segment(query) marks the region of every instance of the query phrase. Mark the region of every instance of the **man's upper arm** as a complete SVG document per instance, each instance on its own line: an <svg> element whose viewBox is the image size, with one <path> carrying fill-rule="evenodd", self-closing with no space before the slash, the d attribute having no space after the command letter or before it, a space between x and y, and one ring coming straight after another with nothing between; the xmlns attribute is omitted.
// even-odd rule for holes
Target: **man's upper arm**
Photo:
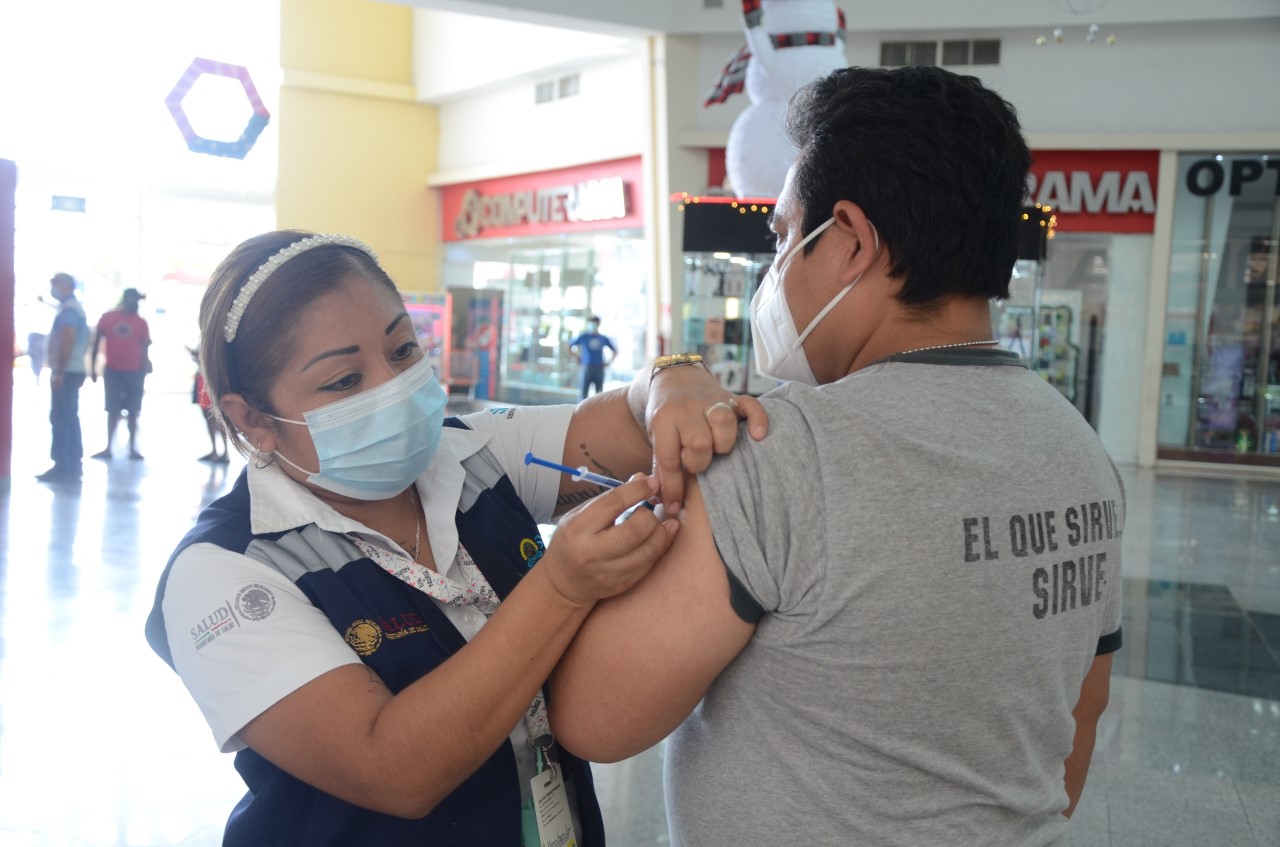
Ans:
<svg viewBox="0 0 1280 847"><path fill-rule="evenodd" d="M629 592L597 605L554 673L550 701L553 730L567 749L594 761L614 761L637 753L660 741L687 717L719 674L749 642L755 626L742 620L731 607L728 574L715 546L707 513L696 481L691 481L679 531L669 550L645 579Z"/></svg>

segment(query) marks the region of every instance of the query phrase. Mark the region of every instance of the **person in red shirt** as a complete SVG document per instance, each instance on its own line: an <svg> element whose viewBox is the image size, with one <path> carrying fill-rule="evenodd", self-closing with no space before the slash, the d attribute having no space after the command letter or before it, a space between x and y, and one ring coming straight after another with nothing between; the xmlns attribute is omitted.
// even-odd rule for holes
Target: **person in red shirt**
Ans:
<svg viewBox="0 0 1280 847"><path fill-rule="evenodd" d="M136 460L144 459L136 448L137 420L140 412L145 376L151 369L148 351L151 341L147 322L138 313L139 301L146 298L134 288L127 288L123 293L121 302L117 308L102 315L95 331L90 359L90 378L96 382L99 351L105 339L105 366L103 372L106 411L108 415L106 448L92 456L96 459L111 459L113 439L122 416L127 412L129 458Z"/></svg>

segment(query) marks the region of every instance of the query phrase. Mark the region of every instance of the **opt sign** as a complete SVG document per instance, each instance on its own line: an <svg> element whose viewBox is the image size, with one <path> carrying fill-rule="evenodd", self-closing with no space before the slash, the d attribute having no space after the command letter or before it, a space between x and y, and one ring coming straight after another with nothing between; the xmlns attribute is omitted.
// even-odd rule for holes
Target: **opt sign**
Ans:
<svg viewBox="0 0 1280 847"><path fill-rule="evenodd" d="M1259 159L1235 158L1227 166L1216 158L1198 160L1191 165L1186 175L1186 184L1189 191L1196 196L1208 196L1218 193L1225 185L1229 185L1229 194L1233 197L1241 195L1246 185L1264 179L1271 183L1273 196L1280 197L1280 161L1264 156ZM1267 170L1275 171L1274 176L1267 174Z"/></svg>
<svg viewBox="0 0 1280 847"><path fill-rule="evenodd" d="M165 103L187 142L189 150L216 156L243 159L267 124L270 117L245 67L196 58L192 62L166 98ZM252 110L251 114L239 138L234 141L222 141L205 138L195 132L181 104L198 78L204 73L231 78L239 82Z"/></svg>

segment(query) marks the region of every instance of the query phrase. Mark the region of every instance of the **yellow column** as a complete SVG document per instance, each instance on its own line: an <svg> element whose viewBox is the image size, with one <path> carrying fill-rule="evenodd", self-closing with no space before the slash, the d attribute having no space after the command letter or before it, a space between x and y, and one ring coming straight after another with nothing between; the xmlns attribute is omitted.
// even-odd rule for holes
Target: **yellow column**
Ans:
<svg viewBox="0 0 1280 847"><path fill-rule="evenodd" d="M278 227L350 234L370 244L391 276L406 291L438 291L438 209L434 196L426 186L427 176L435 170L438 138L436 108L417 102L413 78L413 8L359 0L281 0L281 60L283 76L279 110L279 160L276 206Z"/></svg>

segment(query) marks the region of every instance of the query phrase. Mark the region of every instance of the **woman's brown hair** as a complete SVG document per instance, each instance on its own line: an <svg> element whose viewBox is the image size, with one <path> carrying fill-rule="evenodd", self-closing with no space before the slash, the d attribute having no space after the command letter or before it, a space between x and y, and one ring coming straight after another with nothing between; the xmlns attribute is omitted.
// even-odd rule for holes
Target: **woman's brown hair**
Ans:
<svg viewBox="0 0 1280 847"><path fill-rule="evenodd" d="M337 244L314 247L291 258L271 273L251 299L241 319L233 341L225 341L227 313L244 283L262 264L284 248L315 233L287 229L254 236L235 247L214 271L202 301L199 320L201 329L200 366L215 415L229 440L243 456L251 454L246 442L221 414L220 399L230 393L240 394L250 406L270 414L276 414L268 398L295 345L299 315L318 298L336 289L354 273L379 283L399 297L395 284L371 256L356 248Z"/></svg>

